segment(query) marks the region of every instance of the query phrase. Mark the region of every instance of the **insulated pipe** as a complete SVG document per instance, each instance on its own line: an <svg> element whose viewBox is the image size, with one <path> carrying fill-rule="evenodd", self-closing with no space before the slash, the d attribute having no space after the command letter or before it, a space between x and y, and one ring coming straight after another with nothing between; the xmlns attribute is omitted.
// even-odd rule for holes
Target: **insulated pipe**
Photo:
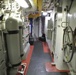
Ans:
<svg viewBox="0 0 76 75"><path fill-rule="evenodd" d="M25 12L35 12L37 8L36 7L33 1L34 0L28 0L30 1L26 0L27 3L28 1L29 7L30 8L26 8Z"/></svg>
<svg viewBox="0 0 76 75"><path fill-rule="evenodd" d="M5 61L5 57L4 59L5 55L3 49L3 42L2 38L3 40L2 35L2 31L0 29L0 75L6 75L6 70Z"/></svg>
<svg viewBox="0 0 76 75"><path fill-rule="evenodd" d="M4 58L4 54L2 46L2 32L0 30L0 65L1 63L1 62L5 60Z"/></svg>
<svg viewBox="0 0 76 75"><path fill-rule="evenodd" d="M11 17L7 19L5 25L6 23L6 26L7 31L6 38L7 50L8 54L9 62L12 66L16 66L20 65L21 61L20 53L19 40L19 28L18 24L19 24L17 20L13 18L12 19Z"/></svg>
<svg viewBox="0 0 76 75"><path fill-rule="evenodd" d="M20 49L20 55L22 58L24 54L23 49L23 42L22 38L23 34L23 28L22 23L23 22L19 21L19 37Z"/></svg>
<svg viewBox="0 0 76 75"><path fill-rule="evenodd" d="M5 61L2 61L0 64L0 75L6 75L6 72Z"/></svg>

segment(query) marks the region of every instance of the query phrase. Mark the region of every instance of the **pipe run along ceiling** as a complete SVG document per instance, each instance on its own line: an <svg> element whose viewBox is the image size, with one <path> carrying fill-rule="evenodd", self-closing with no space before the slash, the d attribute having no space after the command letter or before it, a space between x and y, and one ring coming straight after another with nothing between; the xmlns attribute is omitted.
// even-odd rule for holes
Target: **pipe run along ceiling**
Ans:
<svg viewBox="0 0 76 75"><path fill-rule="evenodd" d="M29 18L35 18L39 17L42 10L42 6L43 0L33 0L34 6L35 4L36 10L35 11L29 14Z"/></svg>

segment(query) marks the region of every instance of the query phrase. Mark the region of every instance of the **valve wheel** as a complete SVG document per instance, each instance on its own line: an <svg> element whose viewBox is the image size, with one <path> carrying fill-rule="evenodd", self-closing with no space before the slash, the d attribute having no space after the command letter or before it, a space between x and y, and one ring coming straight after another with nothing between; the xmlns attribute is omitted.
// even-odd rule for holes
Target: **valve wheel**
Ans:
<svg viewBox="0 0 76 75"><path fill-rule="evenodd" d="M63 40L63 44L64 56L64 61L67 63L71 62L72 58L73 58L74 50L74 45L73 32L71 27L69 26L64 29Z"/></svg>

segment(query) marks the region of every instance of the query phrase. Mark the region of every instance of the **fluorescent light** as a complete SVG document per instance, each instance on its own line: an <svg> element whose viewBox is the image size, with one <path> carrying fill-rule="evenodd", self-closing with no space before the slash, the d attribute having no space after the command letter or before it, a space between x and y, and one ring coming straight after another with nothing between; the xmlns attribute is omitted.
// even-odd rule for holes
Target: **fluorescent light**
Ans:
<svg viewBox="0 0 76 75"><path fill-rule="evenodd" d="M73 17L71 16L73 15L68 13L68 17Z"/></svg>
<svg viewBox="0 0 76 75"><path fill-rule="evenodd" d="M15 0L20 6L24 8L28 8L29 7L26 1L24 0Z"/></svg>
<svg viewBox="0 0 76 75"><path fill-rule="evenodd" d="M46 16L47 14L47 12L43 12L43 16Z"/></svg>
<svg viewBox="0 0 76 75"><path fill-rule="evenodd" d="M58 13L58 17L62 17L62 13Z"/></svg>

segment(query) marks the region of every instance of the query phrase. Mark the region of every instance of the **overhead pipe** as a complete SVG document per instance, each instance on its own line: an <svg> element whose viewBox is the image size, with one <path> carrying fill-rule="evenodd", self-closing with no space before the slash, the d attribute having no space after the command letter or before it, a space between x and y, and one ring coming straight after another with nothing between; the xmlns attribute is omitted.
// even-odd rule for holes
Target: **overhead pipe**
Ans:
<svg viewBox="0 0 76 75"><path fill-rule="evenodd" d="M33 1L34 0L26 0L27 4L28 2L29 8L27 8L26 7L25 12L32 12L36 11L37 8L36 7Z"/></svg>
<svg viewBox="0 0 76 75"><path fill-rule="evenodd" d="M31 6L30 0L26 0L26 1L29 6L29 8L32 8L32 4Z"/></svg>
<svg viewBox="0 0 76 75"><path fill-rule="evenodd" d="M70 12L72 5L74 1L75 0L71 0L70 6L68 8L68 14Z"/></svg>

